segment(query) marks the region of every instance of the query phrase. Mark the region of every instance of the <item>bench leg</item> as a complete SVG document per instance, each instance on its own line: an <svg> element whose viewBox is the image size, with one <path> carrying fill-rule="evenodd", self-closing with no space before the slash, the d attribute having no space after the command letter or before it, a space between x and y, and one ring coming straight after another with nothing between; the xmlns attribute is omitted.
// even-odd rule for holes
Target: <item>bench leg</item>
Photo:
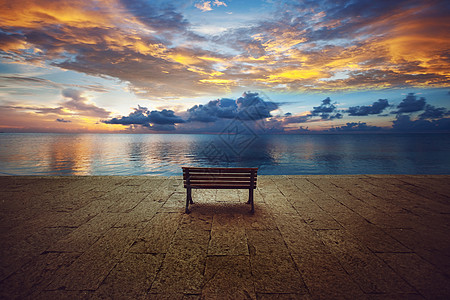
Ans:
<svg viewBox="0 0 450 300"><path fill-rule="evenodd" d="M190 213L189 208L189 204L192 203L193 203L191 193L191 188L187 188L187 192L186 203L185 213L189 214Z"/></svg>
<svg viewBox="0 0 450 300"><path fill-rule="evenodd" d="M249 189L249 199L247 203L247 204L251 204L251 213L254 213L254 191L253 189Z"/></svg>

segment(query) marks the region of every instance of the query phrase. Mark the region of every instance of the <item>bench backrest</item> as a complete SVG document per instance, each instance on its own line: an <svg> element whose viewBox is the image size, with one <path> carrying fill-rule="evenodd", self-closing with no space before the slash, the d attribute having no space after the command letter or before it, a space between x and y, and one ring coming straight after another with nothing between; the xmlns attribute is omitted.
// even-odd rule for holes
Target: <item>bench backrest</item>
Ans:
<svg viewBox="0 0 450 300"><path fill-rule="evenodd" d="M183 167L183 174L184 186L185 188L208 189L256 189L257 173L258 168L209 168L187 167Z"/></svg>

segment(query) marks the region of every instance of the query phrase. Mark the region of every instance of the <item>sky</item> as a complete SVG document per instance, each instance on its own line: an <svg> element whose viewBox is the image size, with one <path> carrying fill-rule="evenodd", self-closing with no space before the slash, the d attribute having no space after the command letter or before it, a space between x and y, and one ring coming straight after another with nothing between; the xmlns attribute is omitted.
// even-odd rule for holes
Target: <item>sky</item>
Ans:
<svg viewBox="0 0 450 300"><path fill-rule="evenodd" d="M219 133L236 119L245 128L259 132L282 134L372 132L450 132L450 2L443 0L414 1L410 0L341 0L276 1L272 0L165 0L30 0L0 1L0 132L149 133Z"/></svg>

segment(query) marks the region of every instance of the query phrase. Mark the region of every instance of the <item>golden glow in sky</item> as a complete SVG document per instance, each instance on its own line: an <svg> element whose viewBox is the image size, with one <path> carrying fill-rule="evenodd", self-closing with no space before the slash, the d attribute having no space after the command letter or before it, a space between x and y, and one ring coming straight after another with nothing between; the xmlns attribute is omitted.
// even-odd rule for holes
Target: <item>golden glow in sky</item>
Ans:
<svg viewBox="0 0 450 300"><path fill-rule="evenodd" d="M102 0L98 1L0 0L0 131L101 132L218 132L226 120L242 116L243 111L264 110L256 119L246 120L271 124L274 133L289 133L328 130L448 130L450 71L449 60L450 46L449 3L443 0L417 1L408 0L392 1L272 1L222 1ZM259 98L250 105L245 102Z"/></svg>

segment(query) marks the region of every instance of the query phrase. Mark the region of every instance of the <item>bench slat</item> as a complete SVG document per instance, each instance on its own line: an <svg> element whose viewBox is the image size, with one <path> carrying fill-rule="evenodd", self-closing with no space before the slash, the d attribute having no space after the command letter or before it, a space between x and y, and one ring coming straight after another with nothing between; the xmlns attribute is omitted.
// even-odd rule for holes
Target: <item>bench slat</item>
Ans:
<svg viewBox="0 0 450 300"><path fill-rule="evenodd" d="M209 174L201 173L193 173L189 172L189 175L191 178L196 177L200 178L203 177L208 177L215 178L219 177L230 178L251 178L251 174L247 174L239 173L236 174L232 173L207 173ZM188 174L183 174L183 179L187 179ZM256 175L255 173L255 177L256 179Z"/></svg>
<svg viewBox="0 0 450 300"><path fill-rule="evenodd" d="M189 178L190 182L191 181L198 180L207 180L212 181L219 180L228 181L226 180L233 181L245 181L250 182L251 178L249 177L236 177L218 176L206 176L190 175ZM188 178L184 178L187 179L188 179Z"/></svg>
<svg viewBox="0 0 450 300"><path fill-rule="evenodd" d="M251 183L249 182L231 181L192 181L188 183L185 184L188 186L192 186L190 187L194 188L199 185L209 184L220 185L237 185L250 187Z"/></svg>
<svg viewBox="0 0 450 300"><path fill-rule="evenodd" d="M228 185L230 184L224 185L207 184L203 184L201 185L196 185L195 187L191 186L184 186L185 188L189 188L189 187L197 189L247 189L247 190L251 188L247 185L243 186L244 185ZM253 189L256 189L256 186L254 186Z"/></svg>
<svg viewBox="0 0 450 300"><path fill-rule="evenodd" d="M188 170L190 174L199 173L205 173L209 174L214 173L246 173L257 172L258 168L191 168L183 167L183 172L187 172L185 171Z"/></svg>

